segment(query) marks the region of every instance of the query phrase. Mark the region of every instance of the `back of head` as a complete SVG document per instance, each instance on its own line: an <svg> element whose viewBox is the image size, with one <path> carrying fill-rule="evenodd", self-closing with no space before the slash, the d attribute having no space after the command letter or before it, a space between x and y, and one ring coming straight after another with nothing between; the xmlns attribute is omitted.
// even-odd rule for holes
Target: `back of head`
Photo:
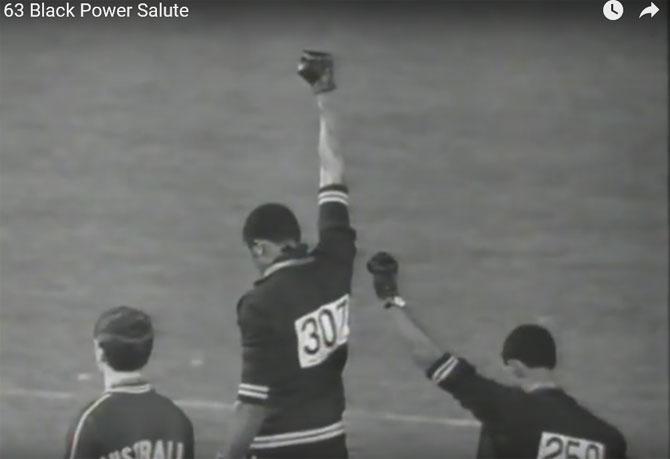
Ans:
<svg viewBox="0 0 670 459"><path fill-rule="evenodd" d="M517 327L509 334L504 343L502 353L502 359L506 363L510 360L517 360L521 362L529 368L539 368L554 369L557 361L555 343L553 337L547 329L539 325L531 324L525 324Z"/></svg>
<svg viewBox="0 0 670 459"><path fill-rule="evenodd" d="M268 203L256 207L248 216L245 222L243 230L243 237L246 244L249 245L253 244L254 240L266 240L277 243L289 241L300 242L301 238L301 232L299 224L293 212L287 207L281 204L275 203Z"/></svg>
<svg viewBox="0 0 670 459"><path fill-rule="evenodd" d="M147 314L139 310L125 306L118 306L105 311L96 322L94 330L94 337L103 352L105 361L113 370L124 372L137 371L146 365L152 351L154 334L151 319Z"/></svg>

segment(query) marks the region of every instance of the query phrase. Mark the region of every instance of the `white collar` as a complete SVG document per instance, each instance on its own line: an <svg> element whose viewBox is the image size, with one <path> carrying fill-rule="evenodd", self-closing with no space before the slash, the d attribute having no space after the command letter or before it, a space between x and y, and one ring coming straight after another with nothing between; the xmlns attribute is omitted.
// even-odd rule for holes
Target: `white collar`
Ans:
<svg viewBox="0 0 670 459"><path fill-rule="evenodd" d="M531 392L540 391L538 390L555 389L559 389L559 385L553 382L537 382L539 383L534 383L527 386L526 391L530 393Z"/></svg>
<svg viewBox="0 0 670 459"><path fill-rule="evenodd" d="M140 372L110 372L105 375L105 392L110 393L130 393L134 394L147 392L152 390L152 386L144 380Z"/></svg>
<svg viewBox="0 0 670 459"><path fill-rule="evenodd" d="M263 273L261 279L265 279L272 274L284 268L292 266L298 266L306 264L314 261L314 257L305 257L303 258L295 258L289 259L274 263L267 268Z"/></svg>

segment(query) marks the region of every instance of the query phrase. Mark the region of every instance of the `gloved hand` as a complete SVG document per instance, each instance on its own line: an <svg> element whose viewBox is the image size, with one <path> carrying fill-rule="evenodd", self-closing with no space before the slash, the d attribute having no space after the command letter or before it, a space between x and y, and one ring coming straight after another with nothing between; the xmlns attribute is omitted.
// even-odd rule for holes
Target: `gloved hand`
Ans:
<svg viewBox="0 0 670 459"><path fill-rule="evenodd" d="M334 64L333 57L330 53L310 50L304 50L299 62L297 72L312 88L313 92L317 94L333 91L336 87L334 79Z"/></svg>
<svg viewBox="0 0 670 459"><path fill-rule="evenodd" d="M385 302L385 307L396 306L404 307L404 301L399 296L397 281L399 266L397 261L393 256L386 252L378 252L370 258L366 265L368 270L373 276L373 284L377 297Z"/></svg>

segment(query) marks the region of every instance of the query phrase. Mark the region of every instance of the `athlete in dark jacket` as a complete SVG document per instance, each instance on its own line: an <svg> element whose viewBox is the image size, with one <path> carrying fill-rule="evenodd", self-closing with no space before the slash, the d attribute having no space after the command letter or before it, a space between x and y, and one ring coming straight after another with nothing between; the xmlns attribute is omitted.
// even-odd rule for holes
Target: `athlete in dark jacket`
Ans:
<svg viewBox="0 0 670 459"><path fill-rule="evenodd" d="M244 225L243 238L261 275L251 290L242 297L237 307L242 349L242 374L238 392L238 401L227 441L218 456L227 459L240 459L248 455L257 458L347 458L347 452L342 418L345 402L342 374L347 359L348 323L353 262L355 254L355 233L349 224L348 191L343 179L344 165L334 138L334 118L328 93L334 89L332 78L332 58L326 53L306 52L301 63L301 75L315 88L320 117L320 136L319 140L320 178L318 222L319 241L314 250L309 251L301 239L301 230L295 215L284 205L271 203L259 206L250 213Z"/></svg>
<svg viewBox="0 0 670 459"><path fill-rule="evenodd" d="M482 423L478 453L477 458L554 459L622 459L626 457L626 442L621 433L614 427L594 415L554 383L552 372L556 364L556 352L554 340L548 330L538 325L531 324L521 325L511 332L503 345L502 360L520 382L520 387L506 386L480 375L465 359L441 351L416 322L405 302L398 294L396 278L399 266L392 256L382 252L375 255L367 264L374 277L375 291L397 323L398 330L411 346L415 360L426 372L427 377L454 397Z"/></svg>
<svg viewBox="0 0 670 459"><path fill-rule="evenodd" d="M95 326L94 337L96 360L104 378L105 390L101 396L86 406L75 419L67 435L65 459L138 459L142 458L189 459L194 458L194 432L190 420L171 400L157 393L139 372L147 362L151 353L153 341L153 330L149 316L141 311L121 305L102 313Z"/></svg>

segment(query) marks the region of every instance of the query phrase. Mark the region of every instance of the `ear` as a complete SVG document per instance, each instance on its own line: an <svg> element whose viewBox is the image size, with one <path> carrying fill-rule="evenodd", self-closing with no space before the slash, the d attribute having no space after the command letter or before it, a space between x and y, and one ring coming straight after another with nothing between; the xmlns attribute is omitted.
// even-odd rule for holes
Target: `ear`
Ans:
<svg viewBox="0 0 670 459"><path fill-rule="evenodd" d="M519 378L523 378L527 375L528 367L524 363L517 359L511 359L508 361L508 365L511 369L515 377Z"/></svg>
<svg viewBox="0 0 670 459"><path fill-rule="evenodd" d="M261 241L256 240L255 239L250 247L250 249L253 255L257 257L263 256L265 252L265 250L264 246Z"/></svg>
<svg viewBox="0 0 670 459"><path fill-rule="evenodd" d="M98 340L94 338L94 350L96 361L100 363L106 362L106 357L104 351L100 345Z"/></svg>

